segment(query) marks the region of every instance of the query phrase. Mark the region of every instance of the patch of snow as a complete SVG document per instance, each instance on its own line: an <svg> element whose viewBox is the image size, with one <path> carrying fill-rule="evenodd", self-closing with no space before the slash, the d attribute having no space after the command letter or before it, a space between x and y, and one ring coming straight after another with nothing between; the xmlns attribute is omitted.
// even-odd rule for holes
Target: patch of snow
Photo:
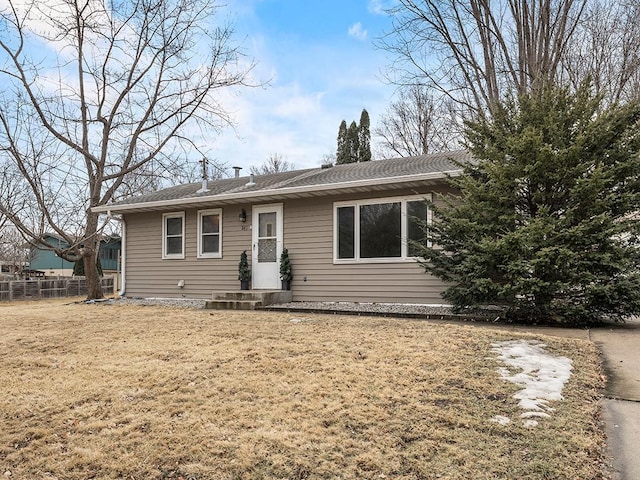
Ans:
<svg viewBox="0 0 640 480"><path fill-rule="evenodd" d="M536 341L518 340L493 343L492 350L507 367L498 367L498 373L506 380L523 387L523 388L513 396L519 401L519 406L526 411L521 414L525 427L533 427L539 423L531 417L545 418L550 416L548 412L553 412L553 408L549 406L549 402L562 400L562 389L570 376L572 368L572 361L566 357L552 355L545 350L546 344Z"/></svg>
<svg viewBox="0 0 640 480"><path fill-rule="evenodd" d="M511 421L509 417L500 415L497 415L490 420L497 423L498 423L502 425L506 425L510 423Z"/></svg>
<svg viewBox="0 0 640 480"><path fill-rule="evenodd" d="M304 318L292 318L290 321L290 323L300 323L310 321L310 319Z"/></svg>
<svg viewBox="0 0 640 480"><path fill-rule="evenodd" d="M520 417L523 418L539 417L544 418L550 418L550 415L544 412L538 411L528 411L521 414ZM554 409L549 409L552 410Z"/></svg>

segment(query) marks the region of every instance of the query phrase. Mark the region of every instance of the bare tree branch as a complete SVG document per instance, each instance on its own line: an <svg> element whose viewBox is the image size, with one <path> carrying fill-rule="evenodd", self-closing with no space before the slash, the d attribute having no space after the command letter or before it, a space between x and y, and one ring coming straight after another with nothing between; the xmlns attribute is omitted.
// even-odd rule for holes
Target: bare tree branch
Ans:
<svg viewBox="0 0 640 480"><path fill-rule="evenodd" d="M422 84L477 114L490 114L507 95L515 95L535 89L557 78L568 41L575 32L586 4L587 0L467 0L399 0L397 6L388 11L394 16L392 29L378 44L396 57L388 73L389 80L400 85Z"/></svg>
<svg viewBox="0 0 640 480"><path fill-rule="evenodd" d="M595 93L604 99L603 106L640 99L640 0L400 0L388 12L393 18L393 28L378 42L380 47L390 52L394 60L387 73L387 80L400 86L400 100L391 104L375 131L382 140L379 147L384 155L415 155L447 146L452 138L462 137L461 119L477 116L493 116L496 107L507 98L542 90L548 83L560 83L576 89L586 81L590 81ZM449 124L445 142L435 127L443 124L443 114ZM418 94L416 88L428 93L429 101Z"/></svg>
<svg viewBox="0 0 640 480"><path fill-rule="evenodd" d="M604 97L606 104L617 103L623 101L631 101L640 97L640 0L623 0L615 2L598 0L591 0L585 12L583 21L579 24L576 33L567 46L567 56L563 59L564 77L571 85L577 86L584 78L590 78L596 92Z"/></svg>
<svg viewBox="0 0 640 480"><path fill-rule="evenodd" d="M57 254L68 260L84 259L91 296L100 296L95 261L102 224L90 208L107 203L149 182L135 179L139 171L148 179L159 173L179 171L192 157L194 135L218 131L232 121L218 99L217 91L247 86L252 63L245 63L241 51L233 42L233 28L219 21L221 7L216 0L53 0L46 2L32 1L24 8L11 0L0 13L0 80L5 88L0 103L0 149L6 153L27 187L34 207L29 215L9 204L3 190L0 194L1 211L26 236L40 242L47 231L54 232L72 246Z"/></svg>
<svg viewBox="0 0 640 480"><path fill-rule="evenodd" d="M271 153L267 161L258 167L251 165L250 172L257 175L263 175L283 172L292 170L296 169L294 165L286 160L282 154L276 153Z"/></svg>
<svg viewBox="0 0 640 480"><path fill-rule="evenodd" d="M459 131L457 122L449 101L443 100L436 101L428 88L417 85L413 85L400 90L399 100L391 103L387 111L382 115L374 132L381 140L378 146L382 157L397 157L415 156L444 151L448 150L455 146Z"/></svg>

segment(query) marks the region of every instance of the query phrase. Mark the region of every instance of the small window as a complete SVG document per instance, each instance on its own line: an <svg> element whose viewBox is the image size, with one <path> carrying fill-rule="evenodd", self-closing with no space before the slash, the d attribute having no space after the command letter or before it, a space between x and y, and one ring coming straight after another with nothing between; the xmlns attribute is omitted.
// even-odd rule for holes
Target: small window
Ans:
<svg viewBox="0 0 640 480"><path fill-rule="evenodd" d="M355 206L345 206L337 208L338 236L338 253L337 257L340 259L351 259L355 258L354 242L355 222Z"/></svg>
<svg viewBox="0 0 640 480"><path fill-rule="evenodd" d="M184 259L184 237L185 219L184 212L178 213L163 214L163 258L168 259Z"/></svg>
<svg viewBox="0 0 640 480"><path fill-rule="evenodd" d="M217 258L221 257L222 237L222 212L220 208L214 210L200 211L198 214L198 258Z"/></svg>
<svg viewBox="0 0 640 480"><path fill-rule="evenodd" d="M427 238L427 227L429 223L429 210L426 201L411 201L407 203L407 224L408 256L413 257L420 257L420 246L427 247L429 246Z"/></svg>
<svg viewBox="0 0 640 480"><path fill-rule="evenodd" d="M101 247L99 251L100 258L106 260L117 260L117 250L116 250L112 248L105 248Z"/></svg>

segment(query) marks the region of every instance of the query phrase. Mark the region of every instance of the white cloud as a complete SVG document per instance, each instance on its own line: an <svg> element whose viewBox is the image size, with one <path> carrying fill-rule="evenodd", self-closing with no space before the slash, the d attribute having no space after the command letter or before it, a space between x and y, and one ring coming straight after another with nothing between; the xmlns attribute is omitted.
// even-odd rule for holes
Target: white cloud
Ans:
<svg viewBox="0 0 640 480"><path fill-rule="evenodd" d="M285 88L285 91L278 95L279 100L276 105L273 111L277 116L285 118L294 119L301 117L305 117L317 113L320 108L320 103L323 97L323 93L301 93L298 86L293 86L293 88Z"/></svg>
<svg viewBox="0 0 640 480"><path fill-rule="evenodd" d="M397 0L369 0L368 5L368 11L375 14L382 15L387 15L387 11L397 5Z"/></svg>
<svg viewBox="0 0 640 480"><path fill-rule="evenodd" d="M386 107L395 87L382 84L376 75L382 63L378 52L371 52L365 42L341 42L335 45L285 44L256 32L248 36L251 57L260 59L252 74L257 78L271 80L264 88L236 90L232 96L229 92L220 92L221 105L232 114L237 128L225 130L221 135L210 135L202 140L210 157L228 165L243 166L243 174L247 174L250 166L257 166L265 162L271 153L283 154L297 169L318 167L324 155L335 152L338 129L341 119L358 121L362 108L366 108L371 116L372 130L378 116Z"/></svg>
<svg viewBox="0 0 640 480"><path fill-rule="evenodd" d="M298 169L319 166L322 155L335 148L334 124L337 133L337 125L334 114L325 103L324 93L303 88L295 82L280 84L276 83L266 88L245 90L234 96L229 95L225 96L224 105L232 114L237 128L225 130L220 136L213 136L205 140L213 158L228 165L238 165L244 168L243 173L247 174L250 166L258 166L266 161L270 154L277 153L284 155Z"/></svg>
<svg viewBox="0 0 640 480"><path fill-rule="evenodd" d="M319 166L324 155L335 152L338 129L341 119L358 121L362 108L366 108L371 116L373 130L377 118L386 107L395 87L383 84L377 76L384 62L384 55L370 48L366 41L345 41L345 37L320 41L286 33L286 29L279 33L264 29L257 18L243 17L238 25L244 28L246 53L249 58L259 60L251 75L259 83L267 81L265 87L219 91L220 104L234 117L235 129L225 129L220 135L210 131L193 140L203 148L209 158L229 166L236 165L243 167L243 175L248 174L249 168L264 163L272 153L279 153L299 169ZM369 14L366 32L362 22L355 23L348 31L355 38L366 39L373 35L376 23L387 21L383 15L373 20ZM253 5L260 0L245 0Z"/></svg>
<svg viewBox="0 0 640 480"><path fill-rule="evenodd" d="M368 34L367 30L365 30L360 22L357 22L349 27L348 32L349 35L359 40L366 40Z"/></svg>

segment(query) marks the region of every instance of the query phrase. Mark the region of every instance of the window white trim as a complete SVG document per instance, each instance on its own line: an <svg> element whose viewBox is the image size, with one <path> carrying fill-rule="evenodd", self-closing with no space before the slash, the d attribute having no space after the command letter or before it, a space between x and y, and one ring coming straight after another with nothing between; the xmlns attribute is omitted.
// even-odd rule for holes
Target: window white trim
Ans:
<svg viewBox="0 0 640 480"><path fill-rule="evenodd" d="M172 212L163 214L162 219L162 259L185 259L185 212ZM167 220L173 218L181 218L181 253L167 253ZM173 235L173 237L178 237L178 235Z"/></svg>
<svg viewBox="0 0 640 480"><path fill-rule="evenodd" d="M387 197L350 201L338 202L334 202L333 215L333 264L372 263L393 263L415 261L416 257L408 256L407 207L407 203L427 200L432 201L432 194L419 195L400 197ZM383 204L388 203L401 203L401 255L397 257L371 258L360 258L360 207L368 205ZM339 245L338 226L338 209L342 207L354 207L354 258L338 258ZM432 212L430 207L427 211L427 224L430 225L432 221Z"/></svg>
<svg viewBox="0 0 640 480"><path fill-rule="evenodd" d="M222 229L223 225L222 208L212 209L198 211L197 220L197 258L222 258ZM219 215L219 229L217 235L219 239L218 248L218 252L208 252L210 253L203 252L203 241L202 217L209 215Z"/></svg>

